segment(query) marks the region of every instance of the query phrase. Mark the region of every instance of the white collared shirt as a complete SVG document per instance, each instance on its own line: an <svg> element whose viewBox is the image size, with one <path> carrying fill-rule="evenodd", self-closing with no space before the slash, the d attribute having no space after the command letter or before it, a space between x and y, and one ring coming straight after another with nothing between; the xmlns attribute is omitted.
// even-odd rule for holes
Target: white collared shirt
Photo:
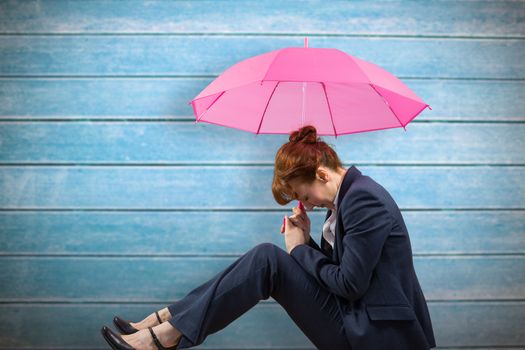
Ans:
<svg viewBox="0 0 525 350"><path fill-rule="evenodd" d="M342 183L342 181L341 181L334 200L334 205L335 209L333 209L330 216L325 222L323 226L323 236L328 243L332 246L332 249L334 247L335 235L335 230L337 214L337 203L340 190Z"/></svg>

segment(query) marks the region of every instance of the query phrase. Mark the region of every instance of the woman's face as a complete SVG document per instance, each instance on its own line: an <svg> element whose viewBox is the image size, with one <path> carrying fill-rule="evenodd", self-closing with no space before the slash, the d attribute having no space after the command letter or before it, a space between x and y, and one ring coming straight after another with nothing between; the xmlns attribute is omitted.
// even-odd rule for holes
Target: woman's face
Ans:
<svg viewBox="0 0 525 350"><path fill-rule="evenodd" d="M316 207L328 208L333 209L333 201L338 188L334 176L332 176L330 169L320 167L316 175L316 178L312 184L303 183L296 179L291 180L289 184L295 193L294 198L302 202L306 210L309 211Z"/></svg>

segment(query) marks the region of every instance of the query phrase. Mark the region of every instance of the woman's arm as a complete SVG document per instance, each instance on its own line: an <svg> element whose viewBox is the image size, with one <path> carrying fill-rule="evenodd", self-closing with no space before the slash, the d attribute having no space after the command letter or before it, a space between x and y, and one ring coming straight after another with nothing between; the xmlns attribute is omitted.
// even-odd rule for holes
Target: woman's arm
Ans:
<svg viewBox="0 0 525 350"><path fill-rule="evenodd" d="M311 236L310 236L308 244L309 246L321 252L323 252L321 248L319 246L314 240Z"/></svg>
<svg viewBox="0 0 525 350"><path fill-rule="evenodd" d="M341 204L341 212L344 231L343 244L343 252L340 264L336 264L321 252L314 249L309 245L303 244L296 246L290 253L300 264L304 269L317 279L320 284L334 293L349 300L359 299L367 290L371 279L372 273L379 260L383 246L393 227L393 219L381 201L365 190L357 192L347 193Z"/></svg>

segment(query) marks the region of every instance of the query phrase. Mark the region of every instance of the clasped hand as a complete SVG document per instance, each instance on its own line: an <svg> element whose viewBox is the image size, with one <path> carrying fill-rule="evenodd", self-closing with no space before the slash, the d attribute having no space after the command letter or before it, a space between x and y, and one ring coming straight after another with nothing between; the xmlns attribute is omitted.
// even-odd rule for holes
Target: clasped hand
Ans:
<svg viewBox="0 0 525 350"><path fill-rule="evenodd" d="M293 207L292 210L294 214L290 216L285 216L285 224L281 227L281 231L284 235L287 252L290 253L294 247L298 245L308 243L310 239L310 220L304 209L302 210L297 207Z"/></svg>

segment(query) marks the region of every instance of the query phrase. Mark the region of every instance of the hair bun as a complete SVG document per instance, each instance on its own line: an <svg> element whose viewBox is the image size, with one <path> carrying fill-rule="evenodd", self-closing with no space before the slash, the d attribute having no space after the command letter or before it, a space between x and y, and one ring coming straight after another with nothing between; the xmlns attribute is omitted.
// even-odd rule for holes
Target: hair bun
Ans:
<svg viewBox="0 0 525 350"><path fill-rule="evenodd" d="M307 125L295 131L290 134L289 141L292 142L296 143L301 142L305 143L314 144L318 142L317 132L315 127L311 125Z"/></svg>

